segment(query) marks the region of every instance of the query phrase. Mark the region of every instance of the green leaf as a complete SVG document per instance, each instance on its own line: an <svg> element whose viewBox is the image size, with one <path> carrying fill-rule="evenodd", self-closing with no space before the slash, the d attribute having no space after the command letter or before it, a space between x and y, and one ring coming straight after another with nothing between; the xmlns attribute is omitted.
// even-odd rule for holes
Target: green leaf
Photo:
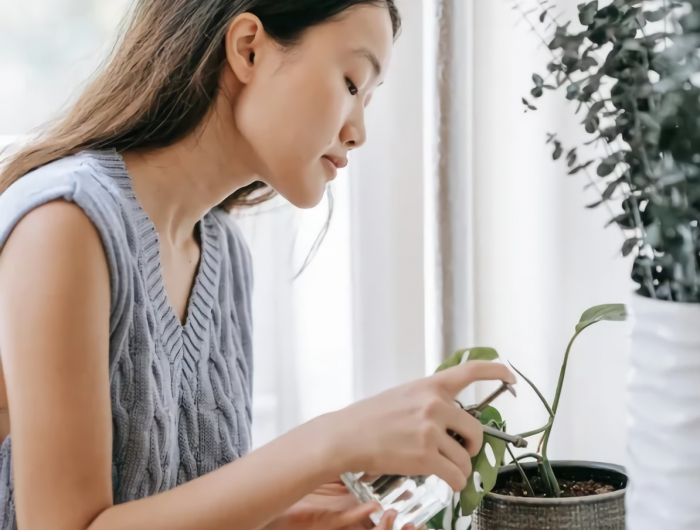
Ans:
<svg viewBox="0 0 700 530"><path fill-rule="evenodd" d="M476 347L466 350L469 352L468 361L491 361L495 360L499 358L497 351L493 348L487 347Z"/></svg>
<svg viewBox="0 0 700 530"><path fill-rule="evenodd" d="M624 304L605 304L590 308L583 313L579 322L576 326L576 332L579 333L588 327L598 322L605 321L625 321L627 317L626 308Z"/></svg>
<svg viewBox="0 0 700 530"><path fill-rule="evenodd" d="M534 74L532 75L533 83L534 81L536 87L543 87L544 83L544 82L543 78L539 75L538 74Z"/></svg>
<svg viewBox="0 0 700 530"><path fill-rule="evenodd" d="M463 355L469 350L467 348L462 350L458 351L451 356L437 368L436 373L456 366L460 364L462 360Z"/></svg>
<svg viewBox="0 0 700 530"><path fill-rule="evenodd" d="M563 148L560 142L556 141L555 142L555 149L552 156L554 160L558 160L562 155L563 153Z"/></svg>
<svg viewBox="0 0 700 530"><path fill-rule="evenodd" d="M602 200L607 200L611 199L615 191L621 184L625 182L625 177L621 177L608 184L602 195Z"/></svg>
<svg viewBox="0 0 700 530"><path fill-rule="evenodd" d="M594 22L595 15L598 9L598 1L594 1L587 4L582 4L578 6L579 12L579 20L582 25L589 26L593 24Z"/></svg>
<svg viewBox="0 0 700 530"><path fill-rule="evenodd" d="M475 348L459 350L451 356L442 364L438 368L435 372L438 372L457 366L462 363L463 356L466 354L468 355L467 361L491 361L497 359L499 356L495 349L487 347L475 347Z"/></svg>
<svg viewBox="0 0 700 530"><path fill-rule="evenodd" d="M566 98L569 100L573 100L577 98L581 92L581 90L580 83L575 82L570 84L567 88L566 92Z"/></svg>
<svg viewBox="0 0 700 530"><path fill-rule="evenodd" d="M638 247L641 239L637 237L633 237L626 240L623 245L622 249L622 253L625 258L630 255L634 249Z"/></svg>
<svg viewBox="0 0 700 530"><path fill-rule="evenodd" d="M591 160L572 169L568 172L569 175L573 175L577 173L582 170L586 169L589 166L595 161Z"/></svg>
<svg viewBox="0 0 700 530"><path fill-rule="evenodd" d="M433 530L443 530L443 525L444 517L446 509L444 509L441 511L426 523L426 528Z"/></svg>
<svg viewBox="0 0 700 530"><path fill-rule="evenodd" d="M645 52L646 48L637 40L633 39L626 39L622 44L622 49L630 51Z"/></svg>
<svg viewBox="0 0 700 530"><path fill-rule="evenodd" d="M483 425L491 426L499 429L500 430L504 430L505 423L502 419L501 415L497 409L491 406L487 406L482 412L479 418Z"/></svg>
<svg viewBox="0 0 700 530"><path fill-rule="evenodd" d="M670 10L666 8L664 8L654 11L644 12L644 16L647 21L652 22L657 22L665 18L668 14Z"/></svg>
<svg viewBox="0 0 700 530"><path fill-rule="evenodd" d="M472 459L473 472L469 478L467 486L460 496L462 512L463 516L471 515L486 494L492 490L495 486L500 465L503 461L506 449L506 442L487 435L484 438L484 444L479 454ZM501 430L506 428L499 412L494 407L487 407L482 413L480 418L481 422ZM487 455L487 444L492 449L494 458L494 465L491 464ZM477 490L476 479L481 487Z"/></svg>
<svg viewBox="0 0 700 530"><path fill-rule="evenodd" d="M597 174L602 177L604 177L610 175L615 170L615 166L603 162L598 166L597 170Z"/></svg>

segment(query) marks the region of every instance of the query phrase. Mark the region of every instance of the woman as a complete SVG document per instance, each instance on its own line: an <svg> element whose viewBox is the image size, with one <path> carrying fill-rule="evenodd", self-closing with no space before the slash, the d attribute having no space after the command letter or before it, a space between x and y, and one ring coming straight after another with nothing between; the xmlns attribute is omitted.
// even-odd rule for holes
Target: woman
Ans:
<svg viewBox="0 0 700 530"><path fill-rule="evenodd" d="M250 258L240 234L225 212L234 206L264 199L272 189L300 208L315 206L351 150L365 143L364 109L386 73L400 18L391 0L139 0L122 42L109 62L62 121L8 161L0 180L0 341L11 424L0 454L0 508L3 529L60 530L252 530L365 529L374 506L358 506L336 480L343 471L438 475L460 490L470 473L470 459L483 443L479 424L452 404L456 393L477 379L514 380L502 365L468 364L393 390L312 421L250 454L251 386ZM466 450L445 433L450 428L467 439ZM387 513L380 528L391 529L394 514Z"/></svg>

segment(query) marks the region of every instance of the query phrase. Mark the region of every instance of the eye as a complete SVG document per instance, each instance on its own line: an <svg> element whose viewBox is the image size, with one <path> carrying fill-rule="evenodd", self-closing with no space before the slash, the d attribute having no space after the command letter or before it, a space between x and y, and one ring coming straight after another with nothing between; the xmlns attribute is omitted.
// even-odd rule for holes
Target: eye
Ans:
<svg viewBox="0 0 700 530"><path fill-rule="evenodd" d="M348 78L346 78L346 82L348 87L348 89L351 95L355 96L359 93L357 88L352 81Z"/></svg>

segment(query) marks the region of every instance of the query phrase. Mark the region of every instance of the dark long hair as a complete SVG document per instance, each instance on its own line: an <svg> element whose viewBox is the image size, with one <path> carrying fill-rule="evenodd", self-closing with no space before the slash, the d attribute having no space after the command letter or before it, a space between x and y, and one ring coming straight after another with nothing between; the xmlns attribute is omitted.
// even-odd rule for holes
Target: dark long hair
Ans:
<svg viewBox="0 0 700 530"><path fill-rule="evenodd" d="M352 7L365 4L384 6L390 11L395 36L400 28L400 18L393 0L137 0L132 18L112 56L65 117L34 141L9 158L0 175L0 193L28 172L56 160L86 149L115 149L156 148L171 145L189 134L204 120L218 93L221 72L226 60L225 37L230 21L239 14L248 12L257 16L270 36L284 47L294 46L308 28L330 20ZM228 210L235 206L256 204L270 197L263 183L257 182L237 191L221 205Z"/></svg>

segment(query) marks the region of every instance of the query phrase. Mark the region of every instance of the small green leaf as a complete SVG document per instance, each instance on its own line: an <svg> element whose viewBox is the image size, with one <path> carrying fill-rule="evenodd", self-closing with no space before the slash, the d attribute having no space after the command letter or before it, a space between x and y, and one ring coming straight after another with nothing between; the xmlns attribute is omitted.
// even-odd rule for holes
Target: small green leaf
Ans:
<svg viewBox="0 0 700 530"><path fill-rule="evenodd" d="M488 347L477 347L466 350L469 352L468 361L492 361L498 359L499 355L495 349Z"/></svg>
<svg viewBox="0 0 700 530"><path fill-rule="evenodd" d="M607 200L611 199L615 191L621 184L625 182L625 177L621 177L608 184L602 195L602 200Z"/></svg>
<svg viewBox="0 0 700 530"><path fill-rule="evenodd" d="M615 166L602 162L598 167L597 170L597 174L602 177L608 176L609 175L615 170Z"/></svg>
<svg viewBox="0 0 700 530"><path fill-rule="evenodd" d="M580 83L575 82L570 84L567 88L567 92L566 97L569 100L573 100L577 98L581 92L581 90Z"/></svg>
<svg viewBox="0 0 700 530"><path fill-rule="evenodd" d="M552 156L554 160L558 160L562 155L563 153L563 148L560 142L556 141L555 142L555 149Z"/></svg>
<svg viewBox="0 0 700 530"><path fill-rule="evenodd" d="M578 6L579 12L579 20L582 25L589 26L594 23L595 15L598 9L598 2L594 1L587 4L582 4Z"/></svg>
<svg viewBox="0 0 700 530"><path fill-rule="evenodd" d="M437 368L436 373L456 366L460 364L462 360L463 355L469 350L467 348L462 350L458 351L451 356Z"/></svg>
<svg viewBox="0 0 700 530"><path fill-rule="evenodd" d="M446 509L444 509L441 511L426 523L426 528L433 530L443 530L443 522Z"/></svg>
<svg viewBox="0 0 700 530"><path fill-rule="evenodd" d="M573 175L577 173L582 170L586 169L589 166L595 161L591 160L574 168L569 171L568 175Z"/></svg>
<svg viewBox="0 0 700 530"><path fill-rule="evenodd" d="M637 40L633 39L627 39L623 42L622 47L624 50L641 52L645 52L646 48Z"/></svg>
<svg viewBox="0 0 700 530"><path fill-rule="evenodd" d="M665 8L654 11L650 11L644 12L644 16L647 21L652 22L657 22L664 19L668 14L670 10Z"/></svg>
<svg viewBox="0 0 700 530"><path fill-rule="evenodd" d="M481 413L479 419L483 425L492 426L501 430L503 430L505 425L499 412L497 409L491 406L487 406Z"/></svg>
<svg viewBox="0 0 700 530"><path fill-rule="evenodd" d="M473 473L469 478L467 486L460 495L462 515L467 516L471 515L486 494L492 490L495 486L500 465L504 458L506 447L506 442L487 435L484 438L484 445L478 455L472 459ZM495 465L492 465L487 455L487 445L492 451L495 458ZM475 479L479 480L479 492L475 483Z"/></svg>
<svg viewBox="0 0 700 530"><path fill-rule="evenodd" d="M634 249L638 247L641 239L637 237L633 237L626 240L623 245L622 250L623 257L626 257L630 255Z"/></svg>
<svg viewBox="0 0 700 530"><path fill-rule="evenodd" d="M475 348L459 350L451 356L442 364L438 368L435 372L438 372L457 366L462 363L463 357L466 353L468 355L467 361L477 361L475 360L489 361L496 360L499 356L495 349L487 347L475 347Z"/></svg>
<svg viewBox="0 0 700 530"><path fill-rule="evenodd" d="M576 332L579 333L591 325L603 321L625 321L627 317L626 308L624 304L606 304L602 305L596 306L585 311L576 327Z"/></svg>

